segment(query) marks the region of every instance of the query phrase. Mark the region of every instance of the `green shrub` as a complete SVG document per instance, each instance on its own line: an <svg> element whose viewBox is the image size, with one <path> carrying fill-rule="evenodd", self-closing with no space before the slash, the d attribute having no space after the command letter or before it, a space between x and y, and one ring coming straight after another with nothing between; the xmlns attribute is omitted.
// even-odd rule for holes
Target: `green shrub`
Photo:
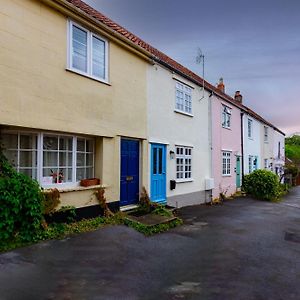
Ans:
<svg viewBox="0 0 300 300"><path fill-rule="evenodd" d="M243 188L247 194L249 194L256 198L263 200L269 201L278 200L281 195L281 189L278 176L270 171L266 170L257 170L245 176L243 182Z"/></svg>
<svg viewBox="0 0 300 300"><path fill-rule="evenodd" d="M16 172L10 165L2 153L0 148L0 230L0 240L6 240L18 234L24 241L34 240L35 235L37 230L40 226L43 218L42 209L43 196L38 183L27 176Z"/></svg>

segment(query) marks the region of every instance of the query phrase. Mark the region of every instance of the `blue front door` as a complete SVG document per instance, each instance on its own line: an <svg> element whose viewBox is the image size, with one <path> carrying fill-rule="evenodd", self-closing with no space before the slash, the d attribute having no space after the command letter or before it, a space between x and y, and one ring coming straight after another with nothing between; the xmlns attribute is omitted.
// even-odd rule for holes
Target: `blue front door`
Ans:
<svg viewBox="0 0 300 300"><path fill-rule="evenodd" d="M120 205L123 206L138 203L139 199L139 141L126 139L121 139L121 174L120 183L121 187L120 194Z"/></svg>
<svg viewBox="0 0 300 300"><path fill-rule="evenodd" d="M151 147L151 201L161 203L163 204L166 203L166 146L161 144L152 144Z"/></svg>

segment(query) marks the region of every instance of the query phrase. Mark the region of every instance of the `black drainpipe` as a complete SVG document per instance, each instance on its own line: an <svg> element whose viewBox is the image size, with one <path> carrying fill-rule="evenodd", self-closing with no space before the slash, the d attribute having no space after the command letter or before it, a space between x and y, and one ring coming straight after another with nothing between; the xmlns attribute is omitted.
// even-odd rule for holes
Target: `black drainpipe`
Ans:
<svg viewBox="0 0 300 300"><path fill-rule="evenodd" d="M241 158L242 174L242 184L243 186L244 176L244 148L243 131L243 117L244 113L242 111L241 114Z"/></svg>

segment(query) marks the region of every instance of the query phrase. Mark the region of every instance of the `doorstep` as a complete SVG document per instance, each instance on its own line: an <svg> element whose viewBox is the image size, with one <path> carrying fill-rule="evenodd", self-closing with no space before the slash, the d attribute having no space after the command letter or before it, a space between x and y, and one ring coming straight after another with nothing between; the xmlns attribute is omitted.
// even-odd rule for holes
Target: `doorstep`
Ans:
<svg viewBox="0 0 300 300"><path fill-rule="evenodd" d="M132 204L130 205L122 206L120 207L120 211L124 212L127 211L133 210L139 207L138 206L137 204Z"/></svg>

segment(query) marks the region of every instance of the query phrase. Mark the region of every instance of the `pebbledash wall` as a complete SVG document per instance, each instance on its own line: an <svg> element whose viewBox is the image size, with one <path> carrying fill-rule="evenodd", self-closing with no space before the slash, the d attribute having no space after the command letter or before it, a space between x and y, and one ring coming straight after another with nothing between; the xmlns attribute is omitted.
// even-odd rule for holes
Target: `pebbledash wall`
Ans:
<svg viewBox="0 0 300 300"><path fill-rule="evenodd" d="M240 187L242 178L241 145L241 110L236 106L221 99L214 95L211 97L212 107L212 166L214 182L213 199L218 198L221 193L227 196L234 194L236 192L237 186ZM237 158L241 162L237 165ZM226 119L223 118L226 114ZM240 169L236 170L238 166Z"/></svg>
<svg viewBox="0 0 300 300"><path fill-rule="evenodd" d="M201 87L169 70L159 64L152 66L148 66L147 77L148 109L149 165L149 185L151 191L151 176L153 159L151 159L151 144L158 144L165 145L166 149L166 196L167 204L177 207L202 203L210 200L211 190L205 191L205 179L211 177L211 154L209 142L211 137L208 124L210 123L209 101L209 93L205 90L204 95ZM176 160L183 155L178 155L176 146L184 147L191 150L191 174L190 178L185 178L185 173L182 178L178 178L180 169ZM191 93L192 108L190 112L184 112L176 106L176 85L178 84ZM176 180L176 188L172 190L170 188L170 180ZM188 166L184 165L182 168L183 174Z"/></svg>
<svg viewBox="0 0 300 300"><path fill-rule="evenodd" d="M94 176L99 177L106 188L107 202L120 201L120 137L130 137L140 141L140 186L148 186L147 153L148 149L147 134L147 106L146 71L149 63L142 56L130 50L128 46L114 38L100 27L92 23L77 11L75 15L71 10L54 2L44 1L57 6L52 8L38 0L16 0L10 1L2 0L0 7L0 100L1 104L0 111L1 129L2 135L26 134L49 135L85 138L93 140L94 148ZM107 41L108 77L104 83L68 70L67 56L68 50L68 23L70 19ZM78 187L78 181L64 187L60 184L53 185L61 189L61 205L89 206L97 203L92 190ZM42 183L41 169L36 178ZM39 146L38 151L43 151L43 146ZM12 139L4 142L7 146Z"/></svg>

